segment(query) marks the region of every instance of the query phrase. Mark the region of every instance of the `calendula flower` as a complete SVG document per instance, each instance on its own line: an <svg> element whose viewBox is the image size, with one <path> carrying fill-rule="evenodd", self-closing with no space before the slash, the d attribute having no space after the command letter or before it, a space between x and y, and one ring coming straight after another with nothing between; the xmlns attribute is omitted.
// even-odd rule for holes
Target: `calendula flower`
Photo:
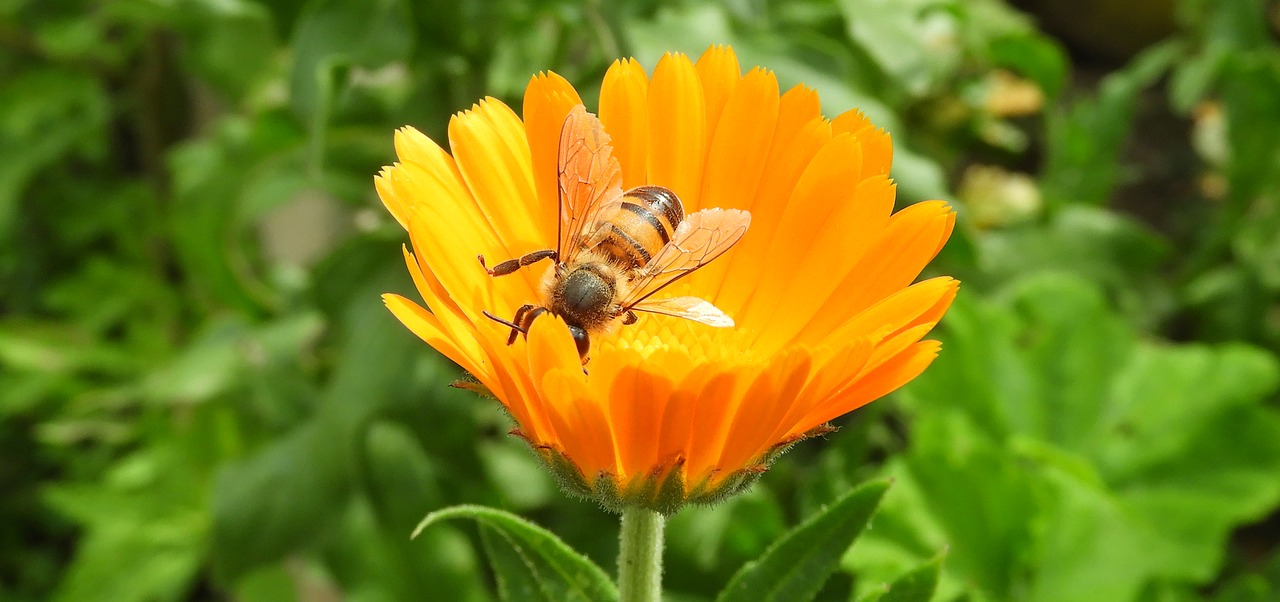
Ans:
<svg viewBox="0 0 1280 602"><path fill-rule="evenodd" d="M895 188L888 176L892 152L891 138L856 111L825 120L815 91L799 86L781 94L774 74L758 67L743 75L733 50L713 46L696 63L679 54L666 54L649 77L635 60L615 61L604 78L597 112L621 171L621 189L660 185L678 194L687 215L709 207L750 212L750 229L728 253L662 290L653 298L697 297L731 317L735 326L719 328L676 317L641 312L637 321L592 334L586 371L571 332L560 315L542 314L509 346L511 329L483 313L510 320L522 304L547 305L544 281L554 261L539 262L495 278L475 259L482 254L492 264L558 245L562 132L567 116L582 102L571 84L553 72L533 76L526 90L522 116L492 97L453 117L448 129L451 154L412 127L402 128L394 138L399 161L376 177L377 192L393 216L408 230L413 249L404 256L426 308L397 294L384 295L387 306L410 330L467 371L510 412L522 436L572 491L596 498L612 509L640 506L669 514L684 503L714 500L748 485L791 443L829 429L828 422L890 392L922 373L939 351L939 343L923 339L948 309L959 283L945 276L911 284L952 233L954 213L943 201L920 202L894 213Z"/></svg>

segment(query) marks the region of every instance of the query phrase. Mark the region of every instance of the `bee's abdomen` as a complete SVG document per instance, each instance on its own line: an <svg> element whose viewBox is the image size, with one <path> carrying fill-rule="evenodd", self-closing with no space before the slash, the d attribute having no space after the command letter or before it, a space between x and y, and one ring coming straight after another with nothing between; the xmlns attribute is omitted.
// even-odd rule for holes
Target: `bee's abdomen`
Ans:
<svg viewBox="0 0 1280 602"><path fill-rule="evenodd" d="M641 186L628 191L623 198L620 209L607 220L608 226L597 248L613 257L618 263L635 268L643 267L670 239L675 229L683 218L683 207L677 196L669 189L659 186Z"/></svg>

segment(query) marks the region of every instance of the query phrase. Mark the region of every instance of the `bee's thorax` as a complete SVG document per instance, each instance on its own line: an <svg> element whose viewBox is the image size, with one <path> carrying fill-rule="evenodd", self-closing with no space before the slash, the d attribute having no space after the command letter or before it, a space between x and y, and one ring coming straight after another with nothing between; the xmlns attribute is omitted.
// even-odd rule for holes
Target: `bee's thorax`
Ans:
<svg viewBox="0 0 1280 602"><path fill-rule="evenodd" d="M561 316L569 325L579 326L588 331L598 330L616 317L615 304L618 283L615 268L603 262L589 261L564 267L564 273L552 281L549 292L551 312Z"/></svg>

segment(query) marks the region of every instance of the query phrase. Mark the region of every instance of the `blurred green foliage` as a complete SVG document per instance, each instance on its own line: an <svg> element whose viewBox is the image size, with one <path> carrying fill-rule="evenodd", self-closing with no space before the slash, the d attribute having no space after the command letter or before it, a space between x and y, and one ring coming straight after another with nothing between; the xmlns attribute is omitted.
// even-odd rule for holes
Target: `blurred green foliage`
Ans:
<svg viewBox="0 0 1280 602"><path fill-rule="evenodd" d="M900 199L955 198L962 222L932 271L959 276L966 287L939 332L947 348L929 372L903 392L842 420L843 432L789 453L751 492L721 506L684 510L668 529L667 586L674 600L707 600L799 518L873 476L895 477L880 511L818 600L887 599L916 587L947 600L1273 600L1280 596L1280 42L1280 8L1262 0L1179 0L1173 10L1178 30L1120 66L1081 60L1018 9L998 0L835 0L680 2L248 0L2 0L0 9L0 600L322 599L494 599L493 577L482 550L494 548L494 534L461 522L434 526L412 543L406 536L424 513L455 503L488 504L521 513L606 567L616 552L616 518L559 494L492 404L446 386L460 374L396 323L377 298L382 291L412 292L398 254L404 236L374 197L370 176L393 159L392 129L410 123L442 141L448 115L489 94L516 105L530 74L551 68L576 83L590 104L610 60L631 54L651 68L667 49L698 55L711 43L732 43L744 66L768 65L786 86L803 82L819 90L828 116L858 106L893 133Z"/></svg>

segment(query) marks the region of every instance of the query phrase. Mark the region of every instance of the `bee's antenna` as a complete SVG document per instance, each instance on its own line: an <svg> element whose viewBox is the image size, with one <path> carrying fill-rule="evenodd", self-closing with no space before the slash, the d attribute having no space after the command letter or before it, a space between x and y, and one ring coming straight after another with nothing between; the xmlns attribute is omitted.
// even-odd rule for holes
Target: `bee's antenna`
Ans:
<svg viewBox="0 0 1280 602"><path fill-rule="evenodd" d="M486 310L482 310L482 314L492 320L509 327L523 334L527 334L527 330L510 321L498 317L490 313Z"/></svg>

